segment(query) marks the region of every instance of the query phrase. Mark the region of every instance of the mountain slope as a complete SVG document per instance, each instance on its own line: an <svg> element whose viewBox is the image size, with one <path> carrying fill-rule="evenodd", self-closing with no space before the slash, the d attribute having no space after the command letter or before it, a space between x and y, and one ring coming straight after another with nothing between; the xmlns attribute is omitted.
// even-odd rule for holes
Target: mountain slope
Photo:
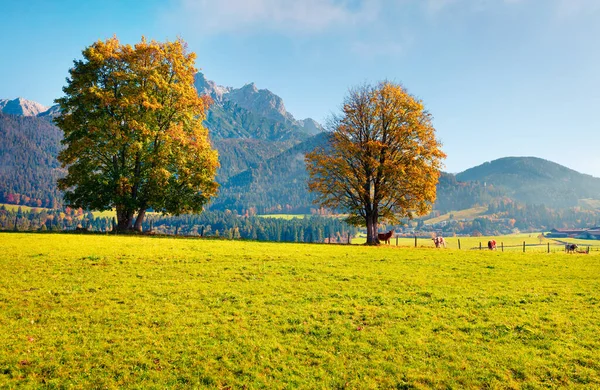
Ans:
<svg viewBox="0 0 600 390"><path fill-rule="evenodd" d="M223 210L235 210L241 213L250 208L262 213L284 212L289 213L309 213L310 209L316 207L312 205L313 196L308 192L307 183L308 175L306 171L304 158L305 154L313 150L317 147L323 147L327 145L328 133L320 133L274 157L257 166L232 177L222 186L218 197L211 206L212 209Z"/></svg>
<svg viewBox="0 0 600 390"><path fill-rule="evenodd" d="M61 146L62 133L58 128L47 121L36 117L10 115L0 114L0 177L0 203L13 203L34 206L52 207L62 202L62 196L56 187L56 180L64 174L56 158Z"/></svg>
<svg viewBox="0 0 600 390"><path fill-rule="evenodd" d="M476 182L485 187L494 186L506 196L520 202L534 204L544 204L550 207L560 208L577 206L581 199L600 199L600 179L592 176L583 174L553 162L534 157L506 157L479 165L456 175L457 180L464 182Z"/></svg>
<svg viewBox="0 0 600 390"><path fill-rule="evenodd" d="M246 139L226 138L213 141L214 147L218 150L220 166L217 176L217 180L221 183L225 183L232 176L251 168L255 168L266 161L278 155L293 146L295 142L287 141L283 141L277 142L250 138Z"/></svg>

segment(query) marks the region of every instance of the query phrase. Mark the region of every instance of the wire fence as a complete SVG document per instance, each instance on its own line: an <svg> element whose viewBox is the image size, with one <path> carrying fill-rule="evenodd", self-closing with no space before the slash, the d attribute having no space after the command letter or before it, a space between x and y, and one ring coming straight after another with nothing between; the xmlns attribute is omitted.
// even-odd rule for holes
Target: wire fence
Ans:
<svg viewBox="0 0 600 390"><path fill-rule="evenodd" d="M578 242L574 248L567 248L567 245L572 246L574 242L555 240L540 242L536 242L538 237L530 237L523 240L513 237L507 237L506 241L500 239L496 241L496 247L491 250L502 252L518 252L557 253L559 252L583 254L581 253L600 252L600 244L597 240L591 243L584 243ZM483 240L479 240L475 237L453 237L449 238L444 238L444 244L438 247L442 248L468 250L490 250L488 246L488 239ZM381 242L385 245L404 247L431 248L436 248L434 241L431 237L391 237L388 243ZM364 243L364 239L359 241L353 239L350 243L355 244Z"/></svg>

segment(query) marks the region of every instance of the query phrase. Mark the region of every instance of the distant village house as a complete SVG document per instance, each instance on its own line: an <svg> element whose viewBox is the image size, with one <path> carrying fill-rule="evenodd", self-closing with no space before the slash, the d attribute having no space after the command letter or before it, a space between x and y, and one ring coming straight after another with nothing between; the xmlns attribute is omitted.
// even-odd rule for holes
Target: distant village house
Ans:
<svg viewBox="0 0 600 390"><path fill-rule="evenodd" d="M551 238L572 238L583 239L600 240L600 227L591 227L593 228L581 229L552 229L548 234L547 232L546 237Z"/></svg>

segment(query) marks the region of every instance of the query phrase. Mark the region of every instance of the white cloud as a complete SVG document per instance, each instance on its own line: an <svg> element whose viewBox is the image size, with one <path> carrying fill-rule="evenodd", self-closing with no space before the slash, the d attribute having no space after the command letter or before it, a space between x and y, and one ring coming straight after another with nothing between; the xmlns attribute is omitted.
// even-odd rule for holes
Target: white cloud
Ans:
<svg viewBox="0 0 600 390"><path fill-rule="evenodd" d="M246 31L256 29L268 29L280 32L303 33L309 34L320 32L331 27L346 26L374 19L377 13L379 0L180 0L179 5L171 16L175 20L185 20L188 25L193 25L196 30L207 33L214 33Z"/></svg>

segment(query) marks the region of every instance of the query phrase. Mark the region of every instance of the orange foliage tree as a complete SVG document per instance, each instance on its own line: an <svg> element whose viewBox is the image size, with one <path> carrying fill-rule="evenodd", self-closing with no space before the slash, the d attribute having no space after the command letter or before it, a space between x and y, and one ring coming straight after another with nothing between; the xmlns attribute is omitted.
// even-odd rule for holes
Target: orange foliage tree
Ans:
<svg viewBox="0 0 600 390"><path fill-rule="evenodd" d="M196 70L194 66L195 54L187 52L185 43L181 40L169 42L142 41L134 46L122 45L115 37L104 41L98 41L83 51L83 60L76 60L63 89L65 96L57 100L63 114L54 120L63 131L65 149L60 152L58 159L68 170L67 176L59 181L59 188L65 190L65 200L69 206L95 210L116 209L119 230L140 229L147 209L173 214L201 211L204 205L216 194L218 185L214 180L218 166L218 155L210 143L208 131L202 124L211 101L209 97L199 97L193 83Z"/></svg>
<svg viewBox="0 0 600 390"><path fill-rule="evenodd" d="M366 85L351 90L345 100L341 114L333 118L330 126L332 130L327 147L316 149L305 157L309 174L309 190L318 194L315 202L323 207L340 210L349 214L347 222L357 226L367 226L367 244L378 244L377 232L379 220L397 224L401 218L411 218L427 214L436 198L436 187L445 155L441 150L441 144L436 138L430 115L424 108L423 103L406 92L401 85L389 82L383 82L375 86Z"/></svg>

